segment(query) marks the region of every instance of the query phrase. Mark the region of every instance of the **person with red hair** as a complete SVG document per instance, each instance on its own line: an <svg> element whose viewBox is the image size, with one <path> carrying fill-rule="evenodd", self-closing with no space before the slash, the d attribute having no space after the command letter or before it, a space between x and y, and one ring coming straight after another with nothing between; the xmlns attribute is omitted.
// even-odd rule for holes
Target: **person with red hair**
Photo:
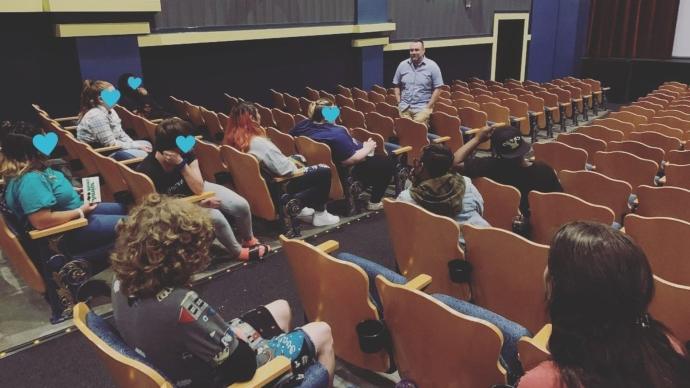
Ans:
<svg viewBox="0 0 690 388"><path fill-rule="evenodd" d="M272 177L281 177L293 175L304 166L305 159L299 155L286 156L267 138L266 131L259 125L260 119L259 113L253 103L243 102L232 108L230 113L224 137L223 144L231 146L242 152L250 153L258 159L262 167L262 171ZM316 165L305 168L304 174L289 181L286 186L287 193L292 194L301 201L304 207L298 216L302 221L310 222L315 226L323 226L336 224L340 221L339 217L329 213L326 208L326 204L329 198L331 179L331 172L329 167L325 165ZM274 202L278 199L274 197Z"/></svg>

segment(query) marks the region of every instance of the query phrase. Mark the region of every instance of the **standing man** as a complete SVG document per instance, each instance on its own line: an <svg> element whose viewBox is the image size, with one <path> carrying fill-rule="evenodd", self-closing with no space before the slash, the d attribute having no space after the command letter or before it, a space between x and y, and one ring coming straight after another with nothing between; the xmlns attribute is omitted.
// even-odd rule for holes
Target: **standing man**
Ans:
<svg viewBox="0 0 690 388"><path fill-rule="evenodd" d="M434 105L440 94L440 86L444 84L439 66L434 61L425 57L424 42L420 39L416 39L410 45L410 59L403 61L399 64L393 79L393 83L396 97L402 117L406 117L421 123L427 124Z"/></svg>

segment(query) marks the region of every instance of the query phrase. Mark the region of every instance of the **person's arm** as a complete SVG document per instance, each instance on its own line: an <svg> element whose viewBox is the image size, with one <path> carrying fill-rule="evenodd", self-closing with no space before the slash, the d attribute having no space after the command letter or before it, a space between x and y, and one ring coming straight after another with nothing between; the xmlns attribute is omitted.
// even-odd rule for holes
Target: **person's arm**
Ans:
<svg viewBox="0 0 690 388"><path fill-rule="evenodd" d="M250 143L250 153L256 156L272 174L279 176L285 176L295 172L298 168L291 159L286 156L269 140L265 138L255 137Z"/></svg>
<svg viewBox="0 0 690 388"><path fill-rule="evenodd" d="M93 116L88 125L89 131L96 140L96 141L101 147L118 146L125 147L125 143L117 139L114 132L110 127L109 121L107 115L98 109L98 114Z"/></svg>
<svg viewBox="0 0 690 388"><path fill-rule="evenodd" d="M362 144L362 148L357 151L349 158L340 163L345 166L349 166L357 164L364 160L367 156L375 150L376 146L376 142L370 138Z"/></svg>
<svg viewBox="0 0 690 388"><path fill-rule="evenodd" d="M486 126L476 133L474 137L467 142L459 149L454 153L454 160L453 162L455 166L460 166L479 145L480 144L487 140L489 140L495 129L495 127L491 126Z"/></svg>
<svg viewBox="0 0 690 388"><path fill-rule="evenodd" d="M46 229L63 224L72 220L82 218L82 214L86 217L92 210L96 208L97 204L91 204L85 203L78 209L62 211L53 211L47 208L38 211L28 215L28 219L30 223L35 229L40 230Z"/></svg>
<svg viewBox="0 0 690 388"><path fill-rule="evenodd" d="M402 77L400 69L400 64L396 69L392 82L397 103L400 104L400 91L401 79Z"/></svg>
<svg viewBox="0 0 690 388"><path fill-rule="evenodd" d="M432 110L441 93L441 89L440 88L436 88L433 92L431 97L428 103L426 108Z"/></svg>
<svg viewBox="0 0 690 388"><path fill-rule="evenodd" d="M399 86L395 85L394 88L394 92L396 99L396 100L399 105L400 101L400 90ZM433 96L432 97L433 99Z"/></svg>
<svg viewBox="0 0 690 388"><path fill-rule="evenodd" d="M180 173L191 191L196 195L202 194L203 192L204 180L199 168L198 161L195 159L189 161L188 157L184 157L177 152L163 151L163 156L167 162L175 165L175 167Z"/></svg>
<svg viewBox="0 0 690 388"><path fill-rule="evenodd" d="M434 105L438 99L440 95L441 91L440 86L443 86L443 81L442 74L439 67L434 64L431 68L431 78L432 86L434 90L426 108L432 110L433 110Z"/></svg>

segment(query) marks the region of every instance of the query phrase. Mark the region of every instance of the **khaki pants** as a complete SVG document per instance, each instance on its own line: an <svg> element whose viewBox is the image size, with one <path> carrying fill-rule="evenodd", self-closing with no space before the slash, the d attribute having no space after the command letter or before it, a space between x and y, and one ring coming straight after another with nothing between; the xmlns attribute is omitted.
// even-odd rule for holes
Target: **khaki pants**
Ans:
<svg viewBox="0 0 690 388"><path fill-rule="evenodd" d="M400 112L401 117L408 118L420 123L422 123L428 126L429 124L429 120L432 110L427 108L421 110L417 112L411 112L409 108L404 111Z"/></svg>

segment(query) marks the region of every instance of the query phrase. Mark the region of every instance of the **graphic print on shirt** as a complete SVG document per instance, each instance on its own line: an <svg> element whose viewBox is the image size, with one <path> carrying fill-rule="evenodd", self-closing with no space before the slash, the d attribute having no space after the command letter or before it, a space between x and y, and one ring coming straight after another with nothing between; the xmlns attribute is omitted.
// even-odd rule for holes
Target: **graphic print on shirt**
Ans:
<svg viewBox="0 0 690 388"><path fill-rule="evenodd" d="M178 319L179 323L190 323L198 320L202 313L209 305L201 299L195 292L189 291L185 296L181 304L180 313Z"/></svg>

